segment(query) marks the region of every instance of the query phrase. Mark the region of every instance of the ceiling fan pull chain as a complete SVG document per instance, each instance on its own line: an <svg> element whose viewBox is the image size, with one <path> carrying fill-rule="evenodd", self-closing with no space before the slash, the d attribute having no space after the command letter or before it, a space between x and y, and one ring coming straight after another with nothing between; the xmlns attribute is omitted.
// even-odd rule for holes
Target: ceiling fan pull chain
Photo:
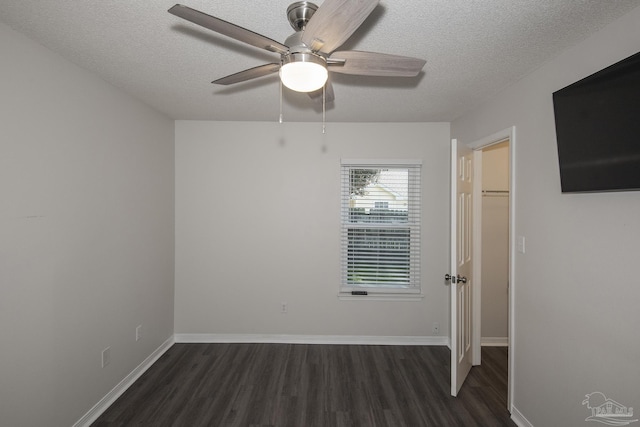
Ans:
<svg viewBox="0 0 640 427"><path fill-rule="evenodd" d="M279 123L282 124L283 122L283 85L281 79L280 82L279 86L280 92L280 106Z"/></svg>
<svg viewBox="0 0 640 427"><path fill-rule="evenodd" d="M326 132L326 84L325 84L322 89L323 90L322 99L323 120L322 129L322 133L325 134Z"/></svg>

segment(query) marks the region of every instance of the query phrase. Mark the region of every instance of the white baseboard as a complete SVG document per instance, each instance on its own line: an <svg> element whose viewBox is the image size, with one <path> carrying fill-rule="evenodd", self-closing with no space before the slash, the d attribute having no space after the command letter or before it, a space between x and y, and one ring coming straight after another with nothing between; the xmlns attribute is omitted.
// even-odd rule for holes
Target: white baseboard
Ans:
<svg viewBox="0 0 640 427"><path fill-rule="evenodd" d="M88 427L114 402L146 371L175 343L173 335L162 344L138 366L121 381L82 417L72 427Z"/></svg>
<svg viewBox="0 0 640 427"><path fill-rule="evenodd" d="M334 344L357 345L404 345L427 346L449 346L449 338L445 336L346 336L339 335L335 336L315 335L280 335L258 334L175 334L175 343L273 343L296 344Z"/></svg>
<svg viewBox="0 0 640 427"><path fill-rule="evenodd" d="M508 337L482 337L481 340L481 346L507 347L509 345L509 341Z"/></svg>
<svg viewBox="0 0 640 427"><path fill-rule="evenodd" d="M515 406L512 406L511 411L511 418L514 423L519 427L533 427L533 425L519 412Z"/></svg>

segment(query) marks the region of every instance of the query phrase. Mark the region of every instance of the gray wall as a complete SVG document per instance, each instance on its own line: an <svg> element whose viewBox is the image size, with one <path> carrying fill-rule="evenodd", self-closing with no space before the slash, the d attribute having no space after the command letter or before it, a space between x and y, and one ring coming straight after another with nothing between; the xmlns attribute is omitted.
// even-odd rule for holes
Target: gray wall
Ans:
<svg viewBox="0 0 640 427"><path fill-rule="evenodd" d="M173 122L0 23L0 195L0 343L0 423L4 426L68 426L74 423L173 333L173 203ZM101 351L111 345L111 365L101 369ZM135 343L135 326L143 324L143 339Z"/></svg>
<svg viewBox="0 0 640 427"><path fill-rule="evenodd" d="M640 408L640 342L637 329L640 322L640 283L634 268L638 260L638 241L640 237L640 193L561 194L552 103L552 92L637 52L640 45L640 7L628 14L562 54L486 103L452 123L452 136L463 143L469 143L511 126L516 125L516 235L526 237L526 254L517 254L515 262L515 394L513 404L534 426L582 426L590 412L581 404L586 394L598 391L628 407Z"/></svg>
<svg viewBox="0 0 640 427"><path fill-rule="evenodd" d="M449 123L413 124L361 124L329 123L326 134L321 134L321 123L252 123L177 121L176 129L176 334L260 334L394 336L431 336L433 322L439 322L442 336L448 329L448 290L442 279L448 264L448 180ZM426 298L418 302L341 301L337 299L340 277L340 158L357 159L421 159L423 163L423 245L422 286ZM288 315L280 314L281 301L288 302Z"/></svg>

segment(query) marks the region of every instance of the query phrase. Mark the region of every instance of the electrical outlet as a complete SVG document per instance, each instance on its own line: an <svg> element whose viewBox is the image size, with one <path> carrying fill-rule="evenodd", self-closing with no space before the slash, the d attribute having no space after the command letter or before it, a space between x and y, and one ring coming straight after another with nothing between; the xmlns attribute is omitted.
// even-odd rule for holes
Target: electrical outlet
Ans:
<svg viewBox="0 0 640 427"><path fill-rule="evenodd" d="M287 302L281 302L281 312L282 314L286 314L288 311L288 307Z"/></svg>
<svg viewBox="0 0 640 427"><path fill-rule="evenodd" d="M111 357L111 350L109 346L102 351L102 368L107 367L105 366L109 365Z"/></svg>
<svg viewBox="0 0 640 427"><path fill-rule="evenodd" d="M138 325L135 330L135 340L138 341L142 338L142 325Z"/></svg>
<svg viewBox="0 0 640 427"><path fill-rule="evenodd" d="M433 324L432 331L433 335L437 336L438 334L439 336L439 324L438 322L434 322Z"/></svg>

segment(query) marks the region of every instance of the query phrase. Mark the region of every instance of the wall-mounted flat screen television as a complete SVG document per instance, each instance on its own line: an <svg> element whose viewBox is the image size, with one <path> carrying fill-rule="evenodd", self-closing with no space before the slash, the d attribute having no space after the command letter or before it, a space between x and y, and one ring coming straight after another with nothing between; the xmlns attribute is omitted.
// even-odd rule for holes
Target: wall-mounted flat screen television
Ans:
<svg viewBox="0 0 640 427"><path fill-rule="evenodd" d="M553 100L562 193L640 190L640 52L553 93Z"/></svg>

